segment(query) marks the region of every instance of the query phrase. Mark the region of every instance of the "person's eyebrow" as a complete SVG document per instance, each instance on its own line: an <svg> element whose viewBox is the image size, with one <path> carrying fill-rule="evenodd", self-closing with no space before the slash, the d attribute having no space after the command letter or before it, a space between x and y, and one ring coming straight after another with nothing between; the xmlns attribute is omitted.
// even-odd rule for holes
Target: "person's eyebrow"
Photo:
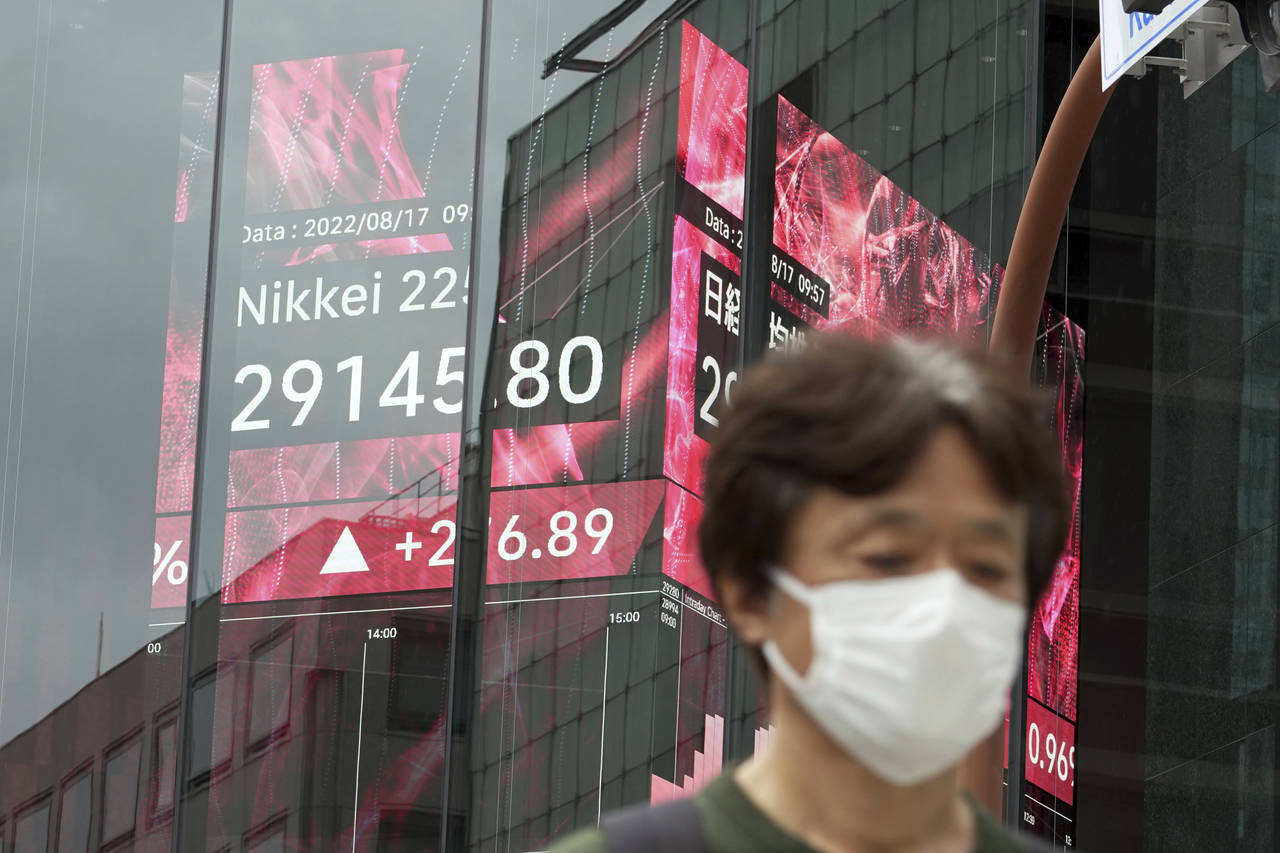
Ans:
<svg viewBox="0 0 1280 853"><path fill-rule="evenodd" d="M968 533L976 538L996 542L1011 544L1016 544L1018 540L1017 530L1013 523L1002 519L985 518L967 521L964 526Z"/></svg>
<svg viewBox="0 0 1280 853"><path fill-rule="evenodd" d="M899 529L903 530L922 529L925 525L923 517L918 513L907 509L894 507L885 507L872 510L856 522L845 527L832 545L838 551L851 545L870 533L881 528Z"/></svg>

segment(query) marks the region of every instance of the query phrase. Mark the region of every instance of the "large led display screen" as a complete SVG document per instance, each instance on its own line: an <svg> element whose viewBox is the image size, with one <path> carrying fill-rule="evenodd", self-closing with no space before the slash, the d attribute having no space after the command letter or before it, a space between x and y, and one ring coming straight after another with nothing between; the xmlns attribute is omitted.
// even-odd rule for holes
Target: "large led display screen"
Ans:
<svg viewBox="0 0 1280 853"><path fill-rule="evenodd" d="M235 414L231 421L222 597L225 604L449 587L464 356L470 195L436 154L464 148L471 131L464 115L438 133L430 117L448 115L447 94L431 81L414 78L416 47L264 63L253 66L243 220L241 280L235 295ZM390 518L384 501L421 482L429 485L409 512L400 502Z"/></svg>
<svg viewBox="0 0 1280 853"><path fill-rule="evenodd" d="M794 345L809 329L838 328L869 335L920 328L982 343L987 335L1002 271L971 244L786 99L777 98L777 130L773 236L766 332L770 347ZM1024 762L1027 787L1022 818L1025 828L1068 847L1073 845L1076 669L1079 572L1079 503L1083 425L1083 330L1046 304L1037 341L1035 379L1055 396L1054 421L1073 493L1073 532L1057 565L1049 593L1033 608L1029 636Z"/></svg>

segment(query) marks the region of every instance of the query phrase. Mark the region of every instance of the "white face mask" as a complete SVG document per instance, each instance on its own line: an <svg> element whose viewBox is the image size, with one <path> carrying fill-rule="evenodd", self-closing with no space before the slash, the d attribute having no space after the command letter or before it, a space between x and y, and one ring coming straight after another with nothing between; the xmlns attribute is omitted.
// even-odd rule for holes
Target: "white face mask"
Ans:
<svg viewBox="0 0 1280 853"><path fill-rule="evenodd" d="M945 569L899 578L841 581L810 588L782 570L772 573L776 586L810 610L813 658L803 677L788 663L772 640L761 649L768 663L815 722L848 753L884 779L900 785L911 785L932 777L951 766L999 724L1007 705L1008 693L1020 662L1026 614L1021 606L998 598L966 582L955 570Z"/></svg>

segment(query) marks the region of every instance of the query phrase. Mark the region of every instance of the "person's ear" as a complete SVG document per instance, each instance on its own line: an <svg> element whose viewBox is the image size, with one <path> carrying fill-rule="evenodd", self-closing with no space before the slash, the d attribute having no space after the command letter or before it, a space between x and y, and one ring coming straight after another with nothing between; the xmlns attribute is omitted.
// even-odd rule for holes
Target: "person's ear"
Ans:
<svg viewBox="0 0 1280 853"><path fill-rule="evenodd" d="M739 639L749 646L760 646L770 637L769 625L770 596L751 586L738 577L727 576L720 579L719 589L726 615L732 628Z"/></svg>

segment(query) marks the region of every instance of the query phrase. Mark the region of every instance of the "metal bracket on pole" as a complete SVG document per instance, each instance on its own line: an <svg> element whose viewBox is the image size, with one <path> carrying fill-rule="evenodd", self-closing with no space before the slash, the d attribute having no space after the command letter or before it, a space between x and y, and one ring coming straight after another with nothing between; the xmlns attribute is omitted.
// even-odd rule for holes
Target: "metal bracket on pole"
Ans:
<svg viewBox="0 0 1280 853"><path fill-rule="evenodd" d="M1169 57L1148 55L1133 66L1127 73L1135 77L1142 77L1150 68L1167 67L1175 70L1183 87L1184 100L1191 95L1250 47L1235 8L1227 2L1212 2L1207 4L1171 33L1170 39L1181 46L1181 55Z"/></svg>

